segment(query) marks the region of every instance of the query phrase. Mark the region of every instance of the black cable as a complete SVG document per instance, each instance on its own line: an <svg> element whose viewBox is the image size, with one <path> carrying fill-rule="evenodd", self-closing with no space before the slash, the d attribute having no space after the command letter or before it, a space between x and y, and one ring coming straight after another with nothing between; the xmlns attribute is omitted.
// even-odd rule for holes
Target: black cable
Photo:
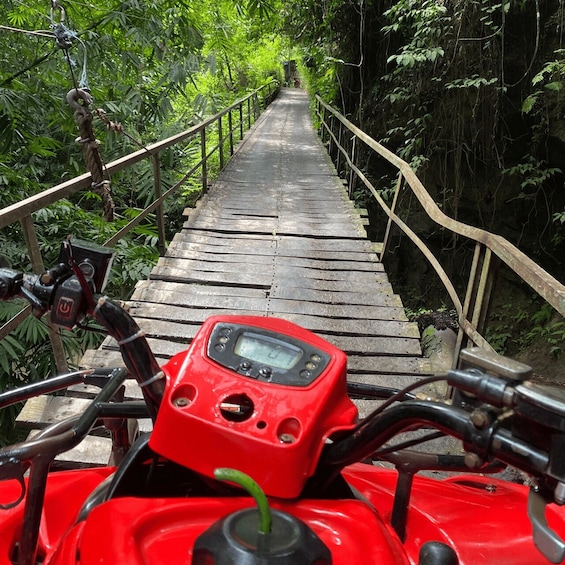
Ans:
<svg viewBox="0 0 565 565"><path fill-rule="evenodd" d="M436 439L440 438L445 437L445 434L439 431L435 431L420 438L416 438L400 443L394 445L386 448L381 449L375 452L372 456L372 458L378 458L381 456L391 453L399 451Z"/></svg>
<svg viewBox="0 0 565 565"><path fill-rule="evenodd" d="M434 382L443 381L447 381L447 372L446 374L436 375L422 379L400 390L372 412L360 422L353 431L352 434L360 430L373 418L377 416L393 403L402 399L408 392Z"/></svg>

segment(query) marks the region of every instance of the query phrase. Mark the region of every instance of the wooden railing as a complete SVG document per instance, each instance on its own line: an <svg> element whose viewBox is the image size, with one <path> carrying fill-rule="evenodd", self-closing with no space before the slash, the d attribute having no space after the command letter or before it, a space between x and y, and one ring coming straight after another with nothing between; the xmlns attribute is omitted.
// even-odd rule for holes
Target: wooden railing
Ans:
<svg viewBox="0 0 565 565"><path fill-rule="evenodd" d="M460 328L454 358L455 363L461 348L469 342L486 349L493 350L484 337L497 272L500 265L504 264L523 280L561 315L565 315L565 286L558 281L517 248L502 237L462 223L447 216L439 208L409 165L403 160L370 137L317 96L316 112L320 122L320 134L323 142L327 143L329 155L335 155L336 165L339 171L343 163L351 198L356 183L361 182L368 189L388 218L380 257L381 261L387 251L392 225L396 225L417 247L436 272L444 286L458 314ZM438 225L458 235L473 241L475 249L463 301L457 291L440 262L417 234L396 214L400 192L407 189L411 190L430 219ZM373 152L395 168L398 173L392 204L388 206L375 187L359 167L358 158L362 148L360 144L364 144L364 150Z"/></svg>
<svg viewBox="0 0 565 565"><path fill-rule="evenodd" d="M254 91L213 116L178 134L148 146L107 164L105 168L108 176L128 168L145 159L151 159L153 168L154 200L131 221L103 244L111 247L151 214L155 214L158 229L159 249L161 253L165 250L165 228L162 204L192 177L199 173L203 192L207 192L208 182L208 163L210 158L218 152L220 171L233 153L236 143L243 139L244 133L255 121L263 109L267 107L277 94L279 87L278 83L272 82ZM91 186L91 176L88 172L0 210L0 229L16 222L20 222L28 252L34 272L41 274L44 270L43 259L34 225L33 213L77 192ZM161 182L160 154L165 150L176 145L192 141L195 137L200 139L200 160L174 185L164 191ZM62 372L66 370L66 360L57 331L50 331L58 371ZM0 328L0 340L15 329L30 314L31 308L27 307ZM217 142L214 146L210 146L212 132Z"/></svg>

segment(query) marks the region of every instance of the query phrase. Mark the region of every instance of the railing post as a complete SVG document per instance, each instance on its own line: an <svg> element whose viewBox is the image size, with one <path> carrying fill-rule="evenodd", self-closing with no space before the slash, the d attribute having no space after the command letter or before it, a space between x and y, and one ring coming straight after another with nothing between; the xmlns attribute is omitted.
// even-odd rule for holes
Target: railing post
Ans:
<svg viewBox="0 0 565 565"><path fill-rule="evenodd" d="M155 210L157 223L158 237L158 249L161 256L165 255L166 249L166 239L163 206L159 205ZM157 153L153 155L152 160L154 180L154 186L155 198L158 199L162 196L162 191L161 174L159 154Z"/></svg>
<svg viewBox="0 0 565 565"><path fill-rule="evenodd" d="M341 157L342 157L340 148L343 147L342 142L343 130L343 126L340 120L339 123L339 128L337 138L337 146L336 150L337 152L336 159L336 163L335 167L339 176L341 176L340 173Z"/></svg>
<svg viewBox="0 0 565 565"><path fill-rule="evenodd" d="M208 189L207 180L207 157L206 136L206 132L205 128L200 131L201 139L201 156L202 164L201 168L202 174L202 190L203 194L206 194Z"/></svg>
<svg viewBox="0 0 565 565"><path fill-rule="evenodd" d="M330 133L329 137L328 148L328 155L329 153L331 159L333 160L333 144L334 142L331 133L333 133L333 127L335 118L334 118L333 114L332 114L329 119L328 128L328 133Z"/></svg>
<svg viewBox="0 0 565 565"><path fill-rule="evenodd" d="M348 183L348 190L349 198L353 200L355 186L355 182L357 177L353 167L356 167L356 156L357 140L357 136L354 135L352 139L352 143L350 159L352 164L350 168L349 178Z"/></svg>
<svg viewBox="0 0 565 565"><path fill-rule="evenodd" d="M230 110L228 114L228 122L229 134L229 138L230 156L232 156L234 152L233 128L233 122L232 111Z"/></svg>
<svg viewBox="0 0 565 565"><path fill-rule="evenodd" d="M27 215L20 220L26 245L31 261L33 271L37 274L42 274L45 270L41 253L33 221L31 215ZM49 314L47 314L46 318L49 331L49 336L57 370L61 374L68 372L68 365L61 337L57 329L52 326Z"/></svg>
<svg viewBox="0 0 565 565"><path fill-rule="evenodd" d="M243 103L239 103L239 123L240 137L240 141L243 140L243 134L244 136L243 129Z"/></svg>
<svg viewBox="0 0 565 565"><path fill-rule="evenodd" d="M222 119L221 115L218 119L218 142L219 152L220 170L223 170L224 166L224 159L223 136Z"/></svg>
<svg viewBox="0 0 565 565"><path fill-rule="evenodd" d="M395 191L392 206L391 204L390 215L388 218L387 225L383 239L382 248L379 260L382 261L386 251L388 242L390 235L391 229L393 222L392 217L395 213L396 206L398 201L399 195L404 183L404 177L400 171L399 174Z"/></svg>
<svg viewBox="0 0 565 565"><path fill-rule="evenodd" d="M259 99L256 91L253 95L253 120L255 123L260 113ZM251 128L251 123L250 126Z"/></svg>
<svg viewBox="0 0 565 565"><path fill-rule="evenodd" d="M322 143L323 145L324 143L324 127L322 115L322 111L321 104L320 100L316 97L316 115L319 121L318 134Z"/></svg>
<svg viewBox="0 0 565 565"><path fill-rule="evenodd" d="M322 133L321 138L323 143L325 144L326 142L326 134L331 143L331 136L330 136L328 131L327 116L327 111L325 107L322 107L321 118L322 118L321 127L321 131Z"/></svg>
<svg viewBox="0 0 565 565"><path fill-rule="evenodd" d="M468 337L463 327L463 323L470 318L471 328L482 336L485 332L493 294L500 261L484 243L476 242L475 249L465 299L462 310L459 330L454 357L454 363L456 363L461 349L465 347L472 339Z"/></svg>

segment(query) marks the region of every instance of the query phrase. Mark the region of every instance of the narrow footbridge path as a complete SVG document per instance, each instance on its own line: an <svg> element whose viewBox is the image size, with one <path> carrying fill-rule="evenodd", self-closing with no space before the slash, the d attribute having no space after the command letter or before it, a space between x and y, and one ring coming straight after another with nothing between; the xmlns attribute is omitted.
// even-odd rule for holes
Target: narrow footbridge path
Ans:
<svg viewBox="0 0 565 565"><path fill-rule="evenodd" d="M349 376L354 380L400 387L429 372L427 360L422 359L417 326L407 321L400 299L393 291L383 267L366 235L360 210L354 207L312 126L307 93L297 89L284 89L255 125L207 195L200 201L147 280L138 284L130 302L130 312L150 338L154 352L163 361L186 347L202 322L213 313L233 313L284 317L321 335L349 354ZM90 353L83 361L93 365L108 365L118 361L116 348L109 339L99 351Z"/></svg>
<svg viewBox="0 0 565 565"><path fill-rule="evenodd" d="M348 379L355 381L401 388L430 373L429 361L421 356L418 328L406 318L400 298L393 292L382 264L378 261L375 244L368 240L361 211L354 207L311 123L307 93L296 89L284 89L254 125L214 185L189 214L182 230L177 234L147 280L138 282L128 308L146 335L160 363L186 348L204 320L212 314L245 314L282 317L317 333L348 353ZM28 401L18 419L21 426L34 429L83 411L94 391L80 384L66 396L45 396ZM116 343L109 337L98 350L88 351L81 364L92 367L117 366L122 364ZM105 462L109 438L92 438L78 453L69 452L69 462ZM140 397L139 387L132 381L126 389L126 397ZM371 409L370 401L358 402L362 414Z"/></svg>

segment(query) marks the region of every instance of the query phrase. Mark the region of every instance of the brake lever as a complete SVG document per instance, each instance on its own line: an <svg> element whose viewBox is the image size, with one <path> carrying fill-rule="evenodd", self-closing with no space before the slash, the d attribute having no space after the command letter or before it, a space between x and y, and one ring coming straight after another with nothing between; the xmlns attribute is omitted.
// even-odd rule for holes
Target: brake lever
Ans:
<svg viewBox="0 0 565 565"><path fill-rule="evenodd" d="M533 537L534 543L540 552L552 563L556 564L561 563L565 558L565 543L549 526L546 519L545 513L547 502L542 495L537 492L530 490L528 498L528 515L533 528Z"/></svg>

